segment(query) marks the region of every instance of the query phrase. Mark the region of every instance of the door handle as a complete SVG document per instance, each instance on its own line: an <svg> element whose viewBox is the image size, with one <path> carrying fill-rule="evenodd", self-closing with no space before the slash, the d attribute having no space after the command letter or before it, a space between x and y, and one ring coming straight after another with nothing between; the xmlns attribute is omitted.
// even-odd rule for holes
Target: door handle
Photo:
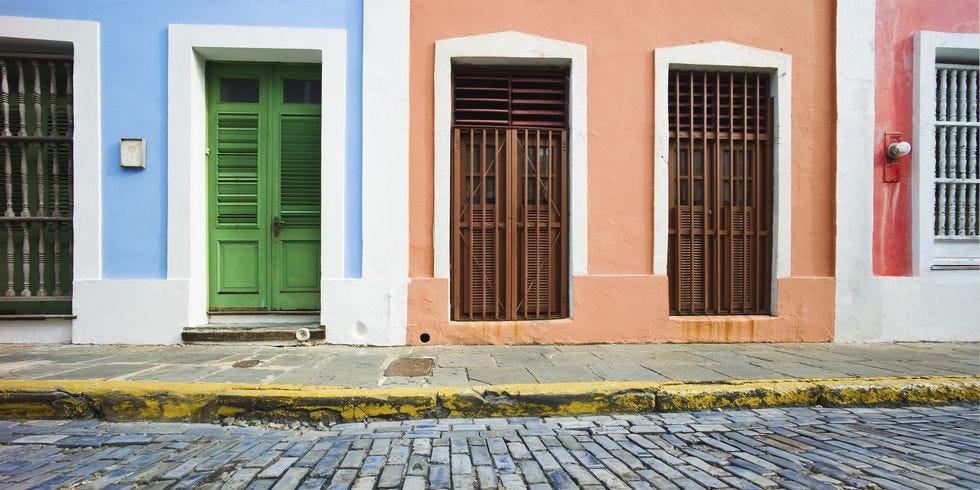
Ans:
<svg viewBox="0 0 980 490"><path fill-rule="evenodd" d="M279 216L273 218L272 223L272 233L275 238L279 237L283 223L284 223Z"/></svg>

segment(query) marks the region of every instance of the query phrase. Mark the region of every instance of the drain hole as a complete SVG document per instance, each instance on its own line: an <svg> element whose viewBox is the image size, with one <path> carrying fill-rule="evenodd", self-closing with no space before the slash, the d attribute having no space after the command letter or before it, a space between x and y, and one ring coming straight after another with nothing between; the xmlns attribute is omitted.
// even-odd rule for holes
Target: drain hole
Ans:
<svg viewBox="0 0 980 490"><path fill-rule="evenodd" d="M430 335L427 333L422 333L419 338L419 340L423 343L428 343L430 340Z"/></svg>
<svg viewBox="0 0 980 490"><path fill-rule="evenodd" d="M247 360L242 360L235 362L232 366L235 368L248 368L253 367L257 365L262 361L254 359L245 359Z"/></svg>

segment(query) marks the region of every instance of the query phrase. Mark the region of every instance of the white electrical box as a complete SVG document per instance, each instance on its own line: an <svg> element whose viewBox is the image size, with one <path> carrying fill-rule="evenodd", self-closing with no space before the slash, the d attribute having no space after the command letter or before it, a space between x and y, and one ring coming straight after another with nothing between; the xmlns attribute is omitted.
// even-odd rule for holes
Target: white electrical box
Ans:
<svg viewBox="0 0 980 490"><path fill-rule="evenodd" d="M125 168L145 168L146 164L146 147L145 140L141 138L122 138L120 142L120 165Z"/></svg>

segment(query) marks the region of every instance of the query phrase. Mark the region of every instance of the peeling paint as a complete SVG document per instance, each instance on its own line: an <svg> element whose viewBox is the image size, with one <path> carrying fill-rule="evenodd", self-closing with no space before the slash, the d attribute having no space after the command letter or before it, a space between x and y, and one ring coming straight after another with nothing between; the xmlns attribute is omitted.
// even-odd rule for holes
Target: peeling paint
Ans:
<svg viewBox="0 0 980 490"><path fill-rule="evenodd" d="M465 388L451 387L359 388L283 385L254 385L82 380L0 380L0 418L14 419L93 418L108 420L213 421L227 416L320 422L374 419L400 420L436 417L492 417L547 416L611 413L630 413L789 406L892 406L980 402L980 376L950 376L804 380L736 380L719 383L643 382L593 382L486 386Z"/></svg>

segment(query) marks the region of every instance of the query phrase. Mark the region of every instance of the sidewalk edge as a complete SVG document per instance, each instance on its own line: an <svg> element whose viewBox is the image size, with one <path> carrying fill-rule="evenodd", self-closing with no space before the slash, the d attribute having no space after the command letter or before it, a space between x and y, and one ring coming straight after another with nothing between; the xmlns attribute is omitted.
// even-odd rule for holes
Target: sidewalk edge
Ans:
<svg viewBox="0 0 980 490"><path fill-rule="evenodd" d="M25 419L95 418L113 421L138 420L212 422L227 417L334 422L368 419L409 419L435 417L485 417L556 416L609 413L654 412L817 405L828 407L929 405L980 402L980 376L915 376L792 380L735 380L713 383L649 382L594 382L457 387L399 387L357 388L326 386L264 385L87 380L0 380L0 419Z"/></svg>

